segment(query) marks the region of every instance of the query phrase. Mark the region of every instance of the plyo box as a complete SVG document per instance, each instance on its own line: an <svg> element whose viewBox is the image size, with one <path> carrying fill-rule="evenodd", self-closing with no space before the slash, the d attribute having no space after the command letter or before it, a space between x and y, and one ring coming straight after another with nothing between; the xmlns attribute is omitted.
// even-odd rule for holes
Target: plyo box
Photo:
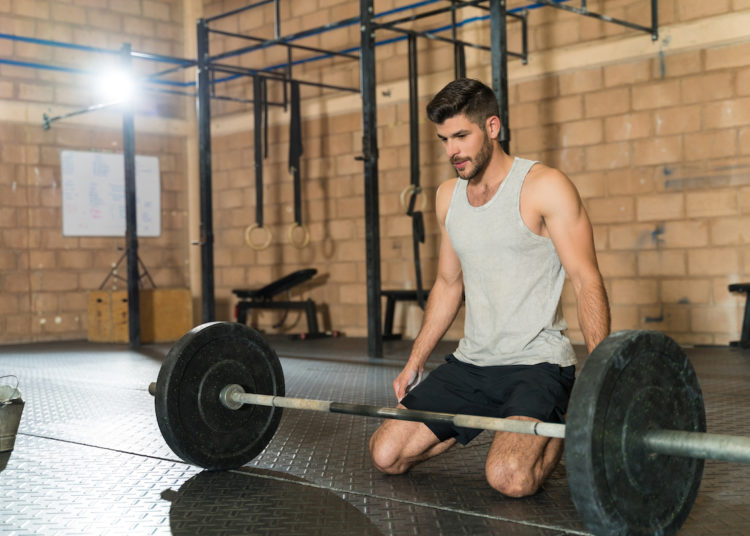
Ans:
<svg viewBox="0 0 750 536"><path fill-rule="evenodd" d="M171 289L139 289L141 342L148 343L170 342L178 339L193 327L192 314L192 298L188 289L175 288ZM126 290L96 290L89 293L88 304L88 340L94 342L128 343L129 339L129 327L128 298Z"/></svg>

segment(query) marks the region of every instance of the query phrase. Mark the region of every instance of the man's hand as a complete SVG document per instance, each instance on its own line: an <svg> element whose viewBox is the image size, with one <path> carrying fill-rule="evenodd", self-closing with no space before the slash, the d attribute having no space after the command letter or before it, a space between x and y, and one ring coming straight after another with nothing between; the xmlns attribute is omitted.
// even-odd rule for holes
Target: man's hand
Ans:
<svg viewBox="0 0 750 536"><path fill-rule="evenodd" d="M413 367L408 362L402 371L393 382L393 387L397 400L400 402L402 398L422 380L423 368Z"/></svg>

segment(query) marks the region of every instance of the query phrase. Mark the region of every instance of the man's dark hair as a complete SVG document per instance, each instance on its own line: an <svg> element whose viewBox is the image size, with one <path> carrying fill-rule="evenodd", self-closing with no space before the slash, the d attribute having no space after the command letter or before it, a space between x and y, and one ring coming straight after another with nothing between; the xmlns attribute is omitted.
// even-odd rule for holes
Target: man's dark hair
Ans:
<svg viewBox="0 0 750 536"><path fill-rule="evenodd" d="M462 78L453 81L447 85L434 96L427 106L427 113L429 120L436 124L441 124L446 120L460 114L464 114L469 120L483 128L487 119L492 116L499 116L499 109L496 96L493 90L478 80L466 78Z"/></svg>

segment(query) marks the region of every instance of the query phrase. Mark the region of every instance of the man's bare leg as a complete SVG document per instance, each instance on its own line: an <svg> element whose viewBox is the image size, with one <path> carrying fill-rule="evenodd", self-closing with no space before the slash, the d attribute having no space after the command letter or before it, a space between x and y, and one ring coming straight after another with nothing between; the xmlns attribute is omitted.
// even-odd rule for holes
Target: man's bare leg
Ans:
<svg viewBox="0 0 750 536"><path fill-rule="evenodd" d="M374 465L379 471L389 474L401 474L406 472L415 465L448 450L456 442L453 437L441 442L425 424L417 422L388 419L374 432L370 440L370 450ZM398 407L404 409L399 403Z"/></svg>
<svg viewBox="0 0 750 536"><path fill-rule="evenodd" d="M563 440L558 438L550 438L530 435L505 432L497 432L488 453L485 470L488 483L495 489L506 496L515 497L522 497L535 494L560 460L563 450ZM508 417L514 419L538 422L537 418L519 417Z"/></svg>

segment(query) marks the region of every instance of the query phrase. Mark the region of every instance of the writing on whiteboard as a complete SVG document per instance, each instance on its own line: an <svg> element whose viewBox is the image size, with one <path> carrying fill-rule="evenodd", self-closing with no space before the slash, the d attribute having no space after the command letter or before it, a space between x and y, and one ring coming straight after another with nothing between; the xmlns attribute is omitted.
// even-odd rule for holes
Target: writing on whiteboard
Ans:
<svg viewBox="0 0 750 536"><path fill-rule="evenodd" d="M115 153L87 152L63 150L61 154L63 236L125 236L125 208L124 159L123 154ZM135 160L137 231L138 236L153 237L159 236L161 231L161 216L159 162L157 157L137 155Z"/></svg>

